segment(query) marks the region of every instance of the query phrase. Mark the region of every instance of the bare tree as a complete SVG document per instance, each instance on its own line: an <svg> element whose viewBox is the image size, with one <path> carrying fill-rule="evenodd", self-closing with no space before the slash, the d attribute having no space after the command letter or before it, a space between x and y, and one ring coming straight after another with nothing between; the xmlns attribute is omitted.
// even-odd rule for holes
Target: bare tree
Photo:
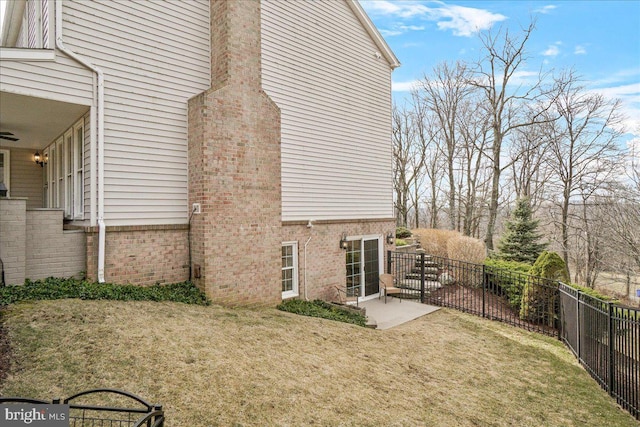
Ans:
<svg viewBox="0 0 640 427"><path fill-rule="evenodd" d="M457 153L460 148L460 144L458 140L458 122L457 118L460 112L461 105L466 97L470 94L474 87L467 84L470 78L468 69L465 64L461 62L451 65L445 62L437 65L433 70L432 77L425 76L420 83L420 89L415 95L421 97L424 104L434 115L435 123L439 130L437 138L440 142L438 146L442 152L446 163L449 188L448 195L449 225L451 229L457 229L456 212L456 182L455 161Z"/></svg>
<svg viewBox="0 0 640 427"><path fill-rule="evenodd" d="M396 195L395 200L396 212L398 225L407 226L409 213L412 208L410 203L413 190L418 187L416 182L422 174L425 160L425 147L420 143L424 142L418 137L421 125L416 120L416 113L406 106L393 106L393 153L394 171L393 184ZM415 206L416 212L419 206Z"/></svg>
<svg viewBox="0 0 640 427"><path fill-rule="evenodd" d="M529 198L532 209L535 211L545 199L545 194L551 174L551 169L545 160L548 154L550 144L545 139L544 126L548 126L548 122L516 129L509 151L511 166L511 178L516 198ZM529 112L531 117L536 113Z"/></svg>
<svg viewBox="0 0 640 427"><path fill-rule="evenodd" d="M496 34L489 32L480 35L486 55L478 63L474 71L474 76L469 83L481 90L490 114L490 121L493 139L491 149L488 155L492 163L493 172L490 199L489 212L485 241L487 248L492 251L495 225L498 212L501 181L501 175L504 169L501 163L501 157L503 153L503 145L508 135L514 130L522 127L529 126L542 120L542 114L547 108L538 104L538 114L532 117L520 115L518 110L522 108L523 103L534 102L541 98L541 90L543 76L539 75L532 84L525 87L513 83L516 73L523 65L527 58L525 47L535 27L534 21L522 33L520 37L513 37L508 30L500 31Z"/></svg>
<svg viewBox="0 0 640 427"><path fill-rule="evenodd" d="M562 253L565 261L569 266L570 230L569 220L571 200L579 195L584 203L615 176L620 153L616 143L620 133L619 101L609 102L602 95L590 92L580 85L578 79L571 70L556 77L553 98L553 113L560 118L549 126L550 158L561 196L559 201L561 213L560 220Z"/></svg>
<svg viewBox="0 0 640 427"><path fill-rule="evenodd" d="M461 150L459 156L460 182L458 194L459 198L459 211L462 218L462 231L464 235L471 236L477 233L482 213L482 207L481 200L485 198L485 191L491 175L490 166L486 164L486 157L482 154L486 151L489 140L489 134L491 129L486 115L476 99L467 99L463 103L459 114L457 118L459 130Z"/></svg>

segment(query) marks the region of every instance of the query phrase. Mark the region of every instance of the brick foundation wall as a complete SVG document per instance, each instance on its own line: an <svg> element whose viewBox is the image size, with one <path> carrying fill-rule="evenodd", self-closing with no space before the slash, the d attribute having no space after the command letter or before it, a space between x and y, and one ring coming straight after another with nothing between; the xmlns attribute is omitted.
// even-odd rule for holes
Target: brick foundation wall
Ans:
<svg viewBox="0 0 640 427"><path fill-rule="evenodd" d="M188 280L189 275L188 242L188 225L168 225L166 226L125 226L107 227L105 235L105 281L109 283L147 285L152 285L158 283L176 283ZM87 275L90 280L97 280L98 231L96 227L91 227L86 233L87 263Z"/></svg>
<svg viewBox="0 0 640 427"><path fill-rule="evenodd" d="M86 261L85 236L83 230L63 230L63 220L64 214L63 210L38 209L26 211L27 222L26 237L26 277L34 280L49 277L80 277L81 273L86 271Z"/></svg>
<svg viewBox="0 0 640 427"><path fill-rule="evenodd" d="M5 282L8 284L23 284L25 279L26 257L26 199L0 199L0 258L3 262L5 275Z"/></svg>
<svg viewBox="0 0 640 427"><path fill-rule="evenodd" d="M26 210L26 199L0 199L0 258L3 260L6 284L23 284L26 279L36 280L51 277L64 277L79 276L86 269L85 246L85 236L82 230L63 230L63 210L57 209L42 209Z"/></svg>
<svg viewBox="0 0 640 427"><path fill-rule="evenodd" d="M378 256L386 258L386 251L392 249L392 245L386 244L386 235L390 232L395 232L395 219L388 220L336 221L316 221L311 229L307 227L305 223L284 223L283 228L283 241L297 241L299 252L298 256L299 266L299 289L300 297L304 298L306 285L306 297L311 300L318 298L334 302L337 298L335 286L346 287L346 268L345 251L339 248L339 243L344 232L349 236L360 236L379 235L383 241L384 253ZM304 265L305 261L304 248L305 242L311 237L307 246L306 277L307 282L305 285L305 274ZM382 265L386 265L386 259Z"/></svg>
<svg viewBox="0 0 640 427"><path fill-rule="evenodd" d="M258 305L273 306L281 300L280 283L281 249L280 113L277 107L261 89L260 1L211 0L212 42L212 88L189 101L189 207L194 203L201 203L202 213L193 217L192 224L194 274L194 281L216 303L227 305Z"/></svg>

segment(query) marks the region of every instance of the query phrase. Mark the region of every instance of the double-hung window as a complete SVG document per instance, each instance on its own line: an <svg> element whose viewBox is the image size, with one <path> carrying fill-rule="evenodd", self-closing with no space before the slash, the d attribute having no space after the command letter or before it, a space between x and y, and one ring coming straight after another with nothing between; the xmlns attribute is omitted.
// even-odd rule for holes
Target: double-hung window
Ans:
<svg viewBox="0 0 640 427"><path fill-rule="evenodd" d="M298 286L298 243L294 241L295 242L284 242L282 245L282 298L291 298L299 295Z"/></svg>

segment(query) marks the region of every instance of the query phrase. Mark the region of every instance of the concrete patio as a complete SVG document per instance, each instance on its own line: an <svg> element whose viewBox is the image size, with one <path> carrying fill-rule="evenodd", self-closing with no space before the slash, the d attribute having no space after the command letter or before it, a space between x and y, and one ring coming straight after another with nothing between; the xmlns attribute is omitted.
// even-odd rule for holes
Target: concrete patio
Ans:
<svg viewBox="0 0 640 427"><path fill-rule="evenodd" d="M374 323L377 325L376 329L389 329L431 313L439 309L439 307L433 306L395 297L388 297L386 305L384 297L361 302L358 306L366 308L366 314L368 318L368 323Z"/></svg>

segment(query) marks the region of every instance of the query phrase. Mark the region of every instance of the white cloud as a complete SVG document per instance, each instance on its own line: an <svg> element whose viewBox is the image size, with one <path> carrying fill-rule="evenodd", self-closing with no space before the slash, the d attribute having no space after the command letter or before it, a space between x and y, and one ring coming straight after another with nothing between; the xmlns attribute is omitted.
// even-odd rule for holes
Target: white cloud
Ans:
<svg viewBox="0 0 640 427"><path fill-rule="evenodd" d="M392 91L397 92L408 92L412 90L418 86L419 82L416 80L412 80L410 81L406 81L402 82L392 81Z"/></svg>
<svg viewBox="0 0 640 427"><path fill-rule="evenodd" d="M443 2L443 7L434 10L438 11L434 15L439 19L449 19L449 20L437 22L438 28L442 30L451 29L456 36L471 36L478 31L490 29L494 23L507 19L505 15L491 13L485 10L454 5L445 5Z"/></svg>
<svg viewBox="0 0 640 427"><path fill-rule="evenodd" d="M546 5L541 8L534 10L534 12L544 14L548 14L552 11L558 7L555 5Z"/></svg>
<svg viewBox="0 0 640 427"><path fill-rule="evenodd" d="M574 54L576 55L580 55L588 53L587 52L586 47L582 45L576 45L574 50Z"/></svg>
<svg viewBox="0 0 640 427"><path fill-rule="evenodd" d="M385 37L391 37L401 35L405 32L399 30L395 30L379 29L380 34Z"/></svg>
<svg viewBox="0 0 640 427"><path fill-rule="evenodd" d="M554 44L550 45L549 46L542 54L542 55L555 57L555 56L559 55L561 42L555 42Z"/></svg>
<svg viewBox="0 0 640 427"><path fill-rule="evenodd" d="M622 85L593 89L593 92L601 94L606 98L611 99L619 99L621 102L621 112L625 117L623 121L623 125L626 132L640 138L640 82Z"/></svg>
<svg viewBox="0 0 640 427"><path fill-rule="evenodd" d="M455 5L450 5L440 1L429 1L437 7L428 7L424 2L412 1L399 1L377 0L375 1L362 1L361 3L368 13L385 15L403 19L415 18L430 21L434 21L440 30L451 30L454 35L469 37L478 31L490 29L495 23L508 19L504 15L493 13L487 10ZM404 31L420 30L425 28L417 26L405 26ZM387 31L394 32L401 31L402 25L398 25Z"/></svg>

